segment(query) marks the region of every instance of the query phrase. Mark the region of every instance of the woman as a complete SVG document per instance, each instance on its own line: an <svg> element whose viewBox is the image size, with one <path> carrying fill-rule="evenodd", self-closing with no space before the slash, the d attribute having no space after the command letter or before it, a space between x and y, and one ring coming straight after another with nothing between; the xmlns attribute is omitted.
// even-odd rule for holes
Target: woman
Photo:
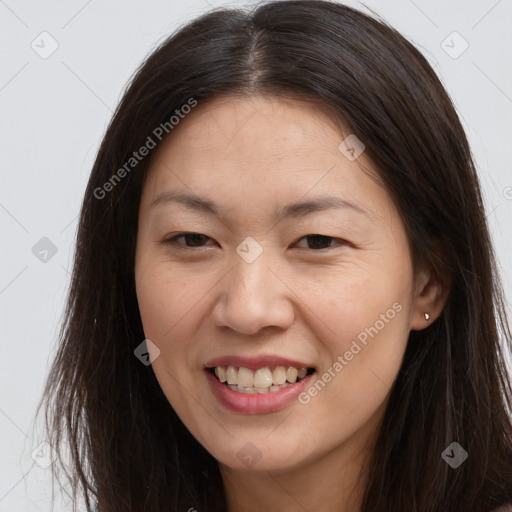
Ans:
<svg viewBox="0 0 512 512"><path fill-rule="evenodd" d="M81 213L71 291L59 351L45 389L46 412L53 447L70 442L72 487L101 512L183 510L213 511L296 510L487 512L512 503L511 385L503 362L510 351L510 335L478 181L467 140L451 101L428 63L412 45L388 25L341 4L307 0L264 3L253 11L219 10L202 16L165 41L138 70L115 113L92 170Z"/></svg>

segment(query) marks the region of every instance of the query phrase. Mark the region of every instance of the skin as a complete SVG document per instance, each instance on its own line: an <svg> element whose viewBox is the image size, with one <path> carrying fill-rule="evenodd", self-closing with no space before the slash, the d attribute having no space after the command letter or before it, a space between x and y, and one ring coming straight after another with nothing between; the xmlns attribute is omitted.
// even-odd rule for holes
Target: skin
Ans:
<svg viewBox="0 0 512 512"><path fill-rule="evenodd" d="M402 220L388 192L374 178L377 174L364 152L352 162L337 148L345 136L326 114L308 102L265 96L246 98L227 97L200 104L176 126L154 155L143 190L140 208L135 270L137 294L145 335L161 350L152 367L169 402L196 439L219 461L230 511L359 510L366 477L365 459L371 452L392 386L399 370L410 330L426 328L441 312L448 291L424 269L414 275L408 241ZM224 408L213 396L203 370L206 360L225 355L257 356L268 353L310 362L320 376L348 351L353 341L396 303L402 308L306 405L296 400L278 412L255 415L236 413ZM365 214L350 208L330 209L275 221L275 211L286 204L332 194L355 203ZM171 201L150 205L160 193L178 190L214 200L224 210L221 218ZM256 239L264 252L249 264L235 250L248 235ZM250 441L262 457L250 468L236 454ZM172 243L161 242L183 232L202 233L199 239L178 238ZM303 237L314 234L332 238L318 240Z"/></svg>

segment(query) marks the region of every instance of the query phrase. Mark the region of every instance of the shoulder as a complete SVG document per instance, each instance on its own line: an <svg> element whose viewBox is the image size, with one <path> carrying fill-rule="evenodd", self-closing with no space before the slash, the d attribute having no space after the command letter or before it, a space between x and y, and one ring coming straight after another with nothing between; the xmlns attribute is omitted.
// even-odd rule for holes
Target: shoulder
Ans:
<svg viewBox="0 0 512 512"><path fill-rule="evenodd" d="M498 508L491 511L492 512L512 512L512 504L507 504L509 505L504 505Z"/></svg>

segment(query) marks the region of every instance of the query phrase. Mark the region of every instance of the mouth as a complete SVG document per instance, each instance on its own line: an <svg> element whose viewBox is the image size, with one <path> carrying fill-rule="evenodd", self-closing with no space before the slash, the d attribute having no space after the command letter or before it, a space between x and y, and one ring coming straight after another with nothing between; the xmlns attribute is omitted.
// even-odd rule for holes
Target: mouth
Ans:
<svg viewBox="0 0 512 512"><path fill-rule="evenodd" d="M297 383L315 373L315 367L302 367L277 365L275 366L265 366L257 368L248 368L243 366L224 365L206 368L218 381L231 390L239 393L252 394L261 394L274 393L280 391Z"/></svg>
<svg viewBox="0 0 512 512"><path fill-rule="evenodd" d="M276 355L267 354L251 357L230 355L216 358L205 363L204 372L213 395L224 408L232 412L251 415L273 413L293 404L299 395L310 383L317 369L305 362Z"/></svg>

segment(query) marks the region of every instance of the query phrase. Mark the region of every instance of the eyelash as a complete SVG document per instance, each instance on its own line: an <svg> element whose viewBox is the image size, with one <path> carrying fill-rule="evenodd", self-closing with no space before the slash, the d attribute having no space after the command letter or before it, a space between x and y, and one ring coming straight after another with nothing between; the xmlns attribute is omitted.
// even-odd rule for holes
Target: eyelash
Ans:
<svg viewBox="0 0 512 512"><path fill-rule="evenodd" d="M186 246L177 243L176 240L180 238L184 237L188 235L199 235L205 237L210 240L212 239L207 236L200 233L194 232L183 232L167 239L162 240L161 244L168 245L175 244L179 245L181 249L190 250L195 250L195 248ZM318 237L326 239L334 240L338 240L340 242L339 245L351 245L349 242L343 239L319 234L310 234L302 237L298 239L295 243L299 242L300 240L309 238L314 237ZM308 248L303 250L316 252L321 251L328 249L334 248L336 246L330 246L330 247L319 249L312 249Z"/></svg>

